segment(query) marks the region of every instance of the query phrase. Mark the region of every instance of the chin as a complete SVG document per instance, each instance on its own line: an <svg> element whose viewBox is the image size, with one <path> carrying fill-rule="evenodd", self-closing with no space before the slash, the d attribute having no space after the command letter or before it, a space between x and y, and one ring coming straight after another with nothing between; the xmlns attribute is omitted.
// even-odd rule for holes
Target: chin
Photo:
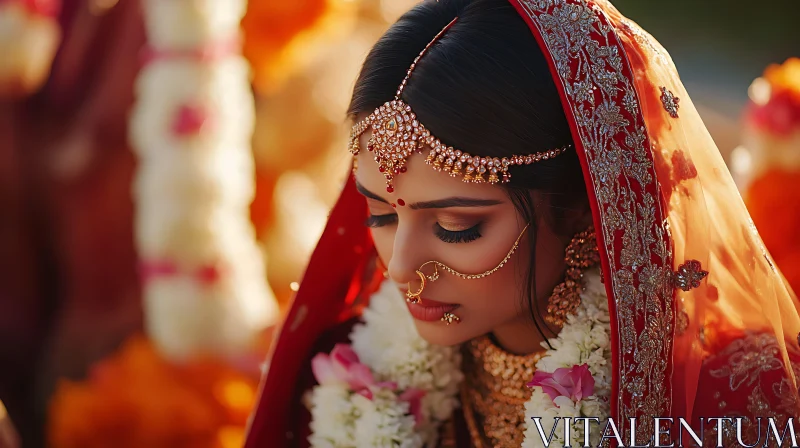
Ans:
<svg viewBox="0 0 800 448"><path fill-rule="evenodd" d="M420 336L428 342L435 345L446 346L451 346L461 344L479 335L480 334L473 334L468 328L464 327L463 323L448 325L443 322L428 322L420 321L415 319L414 322Z"/></svg>

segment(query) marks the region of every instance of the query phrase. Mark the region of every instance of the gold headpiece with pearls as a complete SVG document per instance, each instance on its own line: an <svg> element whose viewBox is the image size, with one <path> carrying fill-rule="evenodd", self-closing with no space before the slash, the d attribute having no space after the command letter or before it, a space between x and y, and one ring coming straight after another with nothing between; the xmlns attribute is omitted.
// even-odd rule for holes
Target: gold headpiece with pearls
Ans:
<svg viewBox="0 0 800 448"><path fill-rule="evenodd" d="M455 18L433 38L413 61L393 100L385 103L363 120L355 124L351 130L348 149L354 156L360 153L359 137L370 128L373 132L367 144L367 150L375 154L375 160L379 165L379 170L385 175L388 193L394 192L393 181L394 177L407 171L407 158L414 153L423 153L425 144L430 147L426 162L436 170L446 172L452 177L461 177L464 182L486 183L509 183L511 176L508 171L511 166L527 165L552 158L566 151L572 145L526 155L497 158L475 156L444 144L420 123L410 106L400 99L402 93L414 68L427 50L447 30L456 22Z"/></svg>

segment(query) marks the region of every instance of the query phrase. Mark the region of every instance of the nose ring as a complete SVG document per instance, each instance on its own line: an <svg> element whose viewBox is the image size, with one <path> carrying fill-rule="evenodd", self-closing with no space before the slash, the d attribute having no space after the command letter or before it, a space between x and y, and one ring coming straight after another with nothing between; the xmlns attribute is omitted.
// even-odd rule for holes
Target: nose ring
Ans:
<svg viewBox="0 0 800 448"><path fill-rule="evenodd" d="M419 289L415 292L411 292L411 282L408 283L408 289L406 293L406 301L413 304L419 303L420 299L420 295L421 295L426 285L426 277L421 271L417 270L416 273L419 277L421 282Z"/></svg>

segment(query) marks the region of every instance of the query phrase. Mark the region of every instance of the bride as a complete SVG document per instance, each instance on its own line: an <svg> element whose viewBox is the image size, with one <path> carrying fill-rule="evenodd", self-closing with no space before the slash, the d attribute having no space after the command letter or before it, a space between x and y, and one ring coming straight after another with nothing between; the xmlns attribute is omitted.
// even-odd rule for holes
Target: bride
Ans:
<svg viewBox="0 0 800 448"><path fill-rule="evenodd" d="M798 302L764 248L720 156L662 46L604 0L445 0L423 2L401 17L371 49L356 83L349 111L354 123L349 146L354 165L273 348L262 383L260 402L251 419L246 447L308 446L355 447L382 446L539 446L607 442L624 445L672 436L708 446L736 444L736 426L713 417L741 418L743 442L763 441L759 417L774 417L779 429L800 409L795 373L800 373ZM655 416L675 419L659 429Z"/></svg>

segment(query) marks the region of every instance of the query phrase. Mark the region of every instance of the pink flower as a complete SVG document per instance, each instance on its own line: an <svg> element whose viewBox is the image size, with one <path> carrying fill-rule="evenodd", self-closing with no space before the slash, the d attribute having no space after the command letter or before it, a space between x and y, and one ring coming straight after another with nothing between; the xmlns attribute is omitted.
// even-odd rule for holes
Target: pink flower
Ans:
<svg viewBox="0 0 800 448"><path fill-rule="evenodd" d="M330 355L318 354L312 360L312 371L318 383L322 385L332 385L337 384L346 385L353 391L371 400L373 397L372 388L388 388L392 390L396 389L396 384L392 382L376 382L372 373L368 366L361 364L357 355L348 344L336 344Z"/></svg>
<svg viewBox="0 0 800 448"><path fill-rule="evenodd" d="M404 401L409 403L409 411L415 418L415 423L418 424L422 421L421 406L421 399L425 396L426 392L420 389L410 388L405 391L399 396L399 400Z"/></svg>
<svg viewBox="0 0 800 448"><path fill-rule="evenodd" d="M171 130L174 135L181 137L189 136L199 133L208 122L210 117L209 111L202 106L185 104L180 106L175 115L172 122L172 126Z"/></svg>
<svg viewBox="0 0 800 448"><path fill-rule="evenodd" d="M531 382L527 384L529 387L540 386L550 397L554 402L557 397L562 396L569 397L573 402L578 402L594 393L594 386L595 382L590 372L587 363L580 366L576 365L570 368L558 368L555 372L551 373L540 371L536 372Z"/></svg>
<svg viewBox="0 0 800 448"><path fill-rule="evenodd" d="M789 91L784 90L773 93L767 104L759 105L751 102L746 111L746 116L749 121L754 124L757 129L785 136L791 134L795 129L800 128L800 99Z"/></svg>

